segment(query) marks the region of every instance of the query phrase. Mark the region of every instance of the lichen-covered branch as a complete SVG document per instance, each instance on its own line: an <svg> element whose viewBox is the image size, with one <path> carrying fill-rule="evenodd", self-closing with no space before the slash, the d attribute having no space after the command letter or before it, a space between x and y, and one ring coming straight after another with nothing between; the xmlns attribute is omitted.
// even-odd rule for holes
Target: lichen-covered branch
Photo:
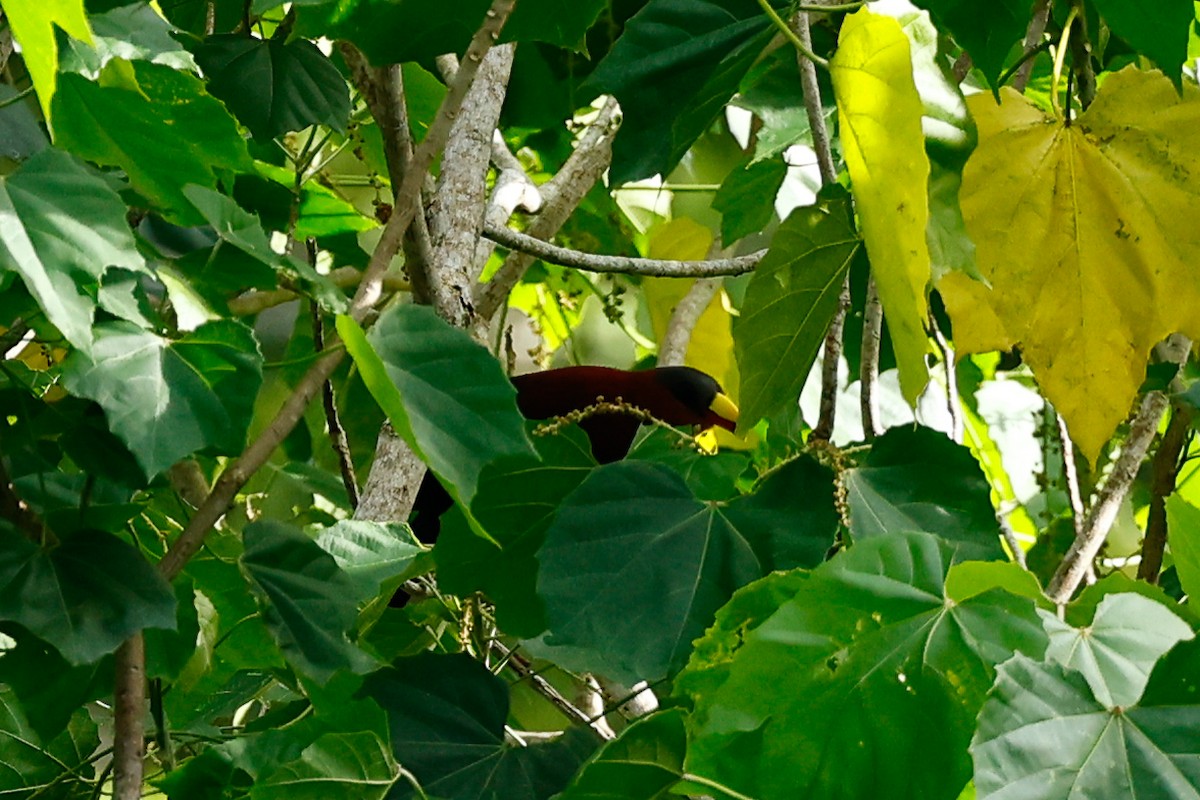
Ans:
<svg viewBox="0 0 1200 800"><path fill-rule="evenodd" d="M708 278L697 280L673 310L659 349L657 362L659 366L678 366L683 364L693 330L698 321L722 285L720 279Z"/></svg>

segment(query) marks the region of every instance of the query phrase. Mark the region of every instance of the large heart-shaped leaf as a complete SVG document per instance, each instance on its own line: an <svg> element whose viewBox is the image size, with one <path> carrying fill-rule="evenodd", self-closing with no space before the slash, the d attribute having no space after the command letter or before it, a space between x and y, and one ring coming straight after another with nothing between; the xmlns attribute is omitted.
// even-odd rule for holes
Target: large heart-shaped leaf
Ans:
<svg viewBox="0 0 1200 800"><path fill-rule="evenodd" d="M125 322L104 323L95 328L95 342L90 353L73 352L63 365L63 383L71 393L94 400L103 407L111 429L130 449L149 478L187 455L206 447L223 454L237 454L243 446L261 376L261 357L252 331L236 321L222 320L205 324L175 342Z"/></svg>
<svg viewBox="0 0 1200 800"><path fill-rule="evenodd" d="M337 670L343 668L357 669L369 666L368 657L347 638L357 619L357 595L355 582L340 569L332 557L311 539L297 530L278 522L262 521L248 526L245 532L246 548L240 560L243 571L260 594L264 619L289 662L300 671L325 681Z"/></svg>
<svg viewBox="0 0 1200 800"><path fill-rule="evenodd" d="M994 88L1013 45L1021 40L1029 24L1030 4L1021 0L994 0L983 4L967 0L915 0L915 5L928 10L941 27L949 31L981 70Z"/></svg>
<svg viewBox="0 0 1200 800"><path fill-rule="evenodd" d="M14 38L20 43L23 58L46 118L50 119L51 99L55 96L58 73L58 51L55 26L82 42L91 42L92 37L83 0L8 0L3 9L11 27Z"/></svg>
<svg viewBox="0 0 1200 800"><path fill-rule="evenodd" d="M236 123L221 103L205 93L200 80L166 66L143 61L131 62L115 59L105 66L97 83L75 74L63 74L54 101L55 143L82 157L107 166L118 166L126 172L132 186L173 221L187 225L203 221L181 190L191 183L215 189L217 169L246 170L252 168L244 140L237 133Z"/></svg>
<svg viewBox="0 0 1200 800"><path fill-rule="evenodd" d="M14 174L0 180L0 267L18 273L48 318L74 346L87 350L93 342L92 326L101 274L110 266L141 272L146 268L125 218L126 208L119 195L102 179L59 150L46 148L26 161Z"/></svg>
<svg viewBox="0 0 1200 800"><path fill-rule="evenodd" d="M352 797L364 800L382 800L396 781L399 770L386 744L372 731L349 733L326 733L305 748L297 760L287 763L256 781L250 793L251 800L324 800L335 797Z"/></svg>
<svg viewBox="0 0 1200 800"><path fill-rule="evenodd" d="M1182 98L1162 75L1129 67L1108 77L1089 108L1064 125L1009 88L1000 93L1001 105L985 94L968 99L979 130L979 144L964 169L960 203L981 274L991 283L991 292L977 288L978 302L962 306L969 320L980 302L989 303L1007 337L1018 344L1043 393L1065 419L1073 441L1093 463L1128 411L1143 381L1149 351L1170 332L1200 333L1194 255L1200 247L1200 230L1192 222L1200 213L1200 188L1188 177L1200 171L1200 90L1185 84Z"/></svg>
<svg viewBox="0 0 1200 800"><path fill-rule="evenodd" d="M412 772L429 797L466 798L503 797L507 800L543 800L561 790L598 742L590 730L575 728L554 741L521 745L506 740L505 729L509 709L508 686L479 662L464 655L423 654L398 660L393 666L372 674L364 681L363 692L376 700L387 711L395 758ZM400 783L393 796L401 799L415 796L413 789Z"/></svg>
<svg viewBox="0 0 1200 800"><path fill-rule="evenodd" d="M595 470L560 506L537 558L540 564L538 591L545 604L549 631L538 644L541 652L564 666L600 673L628 684L661 678L681 667L696 639L736 589L774 570L819 564L832 542L837 525L830 472L804 457L772 473L753 494L725 504L699 501L679 476L662 465L633 461L611 464Z"/></svg>
<svg viewBox="0 0 1200 800"><path fill-rule="evenodd" d="M890 429L876 440L864 464L847 470L843 476L850 516L850 532L857 541L907 531L926 531L944 538L955 547L957 560L983 560L1004 558L999 529L990 497L990 487L979 465L966 447L953 442L941 433L922 427Z"/></svg>
<svg viewBox="0 0 1200 800"><path fill-rule="evenodd" d="M96 531L79 532L48 551L0 526L0 620L13 620L55 647L68 662L76 665L92 662L113 651L132 634L146 628L175 628L175 597L170 587L135 548L110 534Z"/></svg>
<svg viewBox="0 0 1200 800"><path fill-rule="evenodd" d="M797 402L834 313L850 262L861 244L850 223L848 202L841 200L795 209L777 230L769 250L752 275L740 313L733 323L734 347L741 379L742 427L751 427L764 417Z"/></svg>
<svg viewBox="0 0 1200 800"><path fill-rule="evenodd" d="M1186 798L1200 796L1200 775L1195 766L1200 760L1200 737L1195 736L1200 686L1200 645L1194 640L1178 645L1156 667L1140 700L1133 707L1108 707L1097 699L1083 676L1056 663L1040 663L1020 655L1000 667L993 693L981 712L971 749L975 762L975 787L980 800L1059 800L1066 798L1120 797Z"/></svg>
<svg viewBox="0 0 1200 800"><path fill-rule="evenodd" d="M652 0L626 23L623 34L586 82L597 92L614 94L620 102L625 121L614 142L610 183L615 185L669 171L716 116L771 37L766 18L754 3L734 0Z"/></svg>
<svg viewBox="0 0 1200 800"><path fill-rule="evenodd" d="M667 797L667 790L678 783L683 774L683 763L686 746L686 735L683 712L679 709L669 709L638 720L623 731L617 739L606 744L582 767L572 782L556 800L651 800Z"/></svg>
<svg viewBox="0 0 1200 800"><path fill-rule="evenodd" d="M914 532L860 542L813 571L776 610L755 626L758 608L733 639L722 633L732 650L717 658L700 642L697 652L705 655L686 685L696 706L689 737L688 771L761 800L802 796L813 799L881 796L902 799L956 798L971 773L967 750L976 715L992 682L994 666L1018 651L1040 655L1047 643L1032 602L995 589L957 603L945 597L944 581L952 560L952 549L931 535ZM737 620L726 620L722 630L732 629ZM930 769L912 770L918 759Z"/></svg>
<svg viewBox="0 0 1200 800"><path fill-rule="evenodd" d="M1157 660L1180 641L1193 638L1194 634L1189 625L1163 605L1138 594L1114 594L1107 596L1099 603L1089 624L1081 628L1072 627L1048 611L1042 611L1043 622L1051 641L1045 655L1084 675L1097 701L1107 707L1133 705L1141 695Z"/></svg>
<svg viewBox="0 0 1200 800"><path fill-rule="evenodd" d="M210 36L195 53L197 62L208 76L210 92L223 101L256 138L269 139L319 123L344 133L350 110L350 97L345 80L332 63L313 43L303 39L288 41L276 39L262 40L239 34Z"/></svg>

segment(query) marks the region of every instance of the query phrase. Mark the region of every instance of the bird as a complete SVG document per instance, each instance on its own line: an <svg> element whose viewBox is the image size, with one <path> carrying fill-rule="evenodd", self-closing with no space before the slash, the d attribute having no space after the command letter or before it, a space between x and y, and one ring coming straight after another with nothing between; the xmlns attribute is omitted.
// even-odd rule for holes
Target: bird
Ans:
<svg viewBox="0 0 1200 800"><path fill-rule="evenodd" d="M716 380L705 372L687 366L671 366L631 371L599 366L572 366L514 376L510 379L517 391L517 408L529 420L545 420L563 416L592 406L601 398L609 402L621 401L671 425L690 425L708 429L719 427L734 432L738 418L738 408ZM578 423L589 439L594 457L599 464L617 462L628 453L643 418L628 412L596 413ZM437 539L440 515L452 505L451 497L431 473L427 473L418 491L410 521L413 532L420 541L431 544Z"/></svg>

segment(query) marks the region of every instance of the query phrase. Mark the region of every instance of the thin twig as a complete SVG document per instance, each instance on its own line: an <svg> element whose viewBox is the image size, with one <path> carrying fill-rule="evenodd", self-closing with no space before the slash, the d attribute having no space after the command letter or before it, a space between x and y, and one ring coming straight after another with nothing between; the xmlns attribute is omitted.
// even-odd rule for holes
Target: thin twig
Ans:
<svg viewBox="0 0 1200 800"><path fill-rule="evenodd" d="M964 425L962 411L958 394L955 364L955 354L952 346L940 329L935 315L929 314L929 327L933 334L946 374L946 392L947 408L951 422L951 439L957 443L962 443L964 436Z"/></svg>
<svg viewBox="0 0 1200 800"><path fill-rule="evenodd" d="M344 349L332 342L329 350L319 358L300 380L269 426L223 473L205 501L159 563L159 570L168 580L173 579L199 548L205 536L222 516L240 489L265 462L299 421L313 398L344 356ZM415 154L397 199L397 208L404 207L410 222L417 206L422 178L446 140L452 118L456 115L483 54L494 43L516 0L494 0L483 25L472 40L465 65L459 72L458 79L447 93L433 123ZM383 295L383 276L399 246L408 222L399 223L403 215L395 214L386 226L350 307L351 316L357 321L362 321Z"/></svg>
<svg viewBox="0 0 1200 800"><path fill-rule="evenodd" d="M1151 496L1146 530L1138 571L1138 578L1157 585L1168 537L1166 500L1175 491L1177 478L1187 451L1187 445L1191 438L1192 413L1190 409L1180 403L1174 403L1171 409L1171 419L1152 462Z"/></svg>
<svg viewBox="0 0 1200 800"><path fill-rule="evenodd" d="M326 379L322 385L322 394L323 406L330 443L336 457L344 486L346 490L351 509L356 509L359 504L359 491L352 458L345 430L340 421L332 380ZM324 324L321 308L315 302L310 304L310 309L314 348L318 353L325 347ZM315 240L309 239L310 254L314 257L316 251Z"/></svg>
<svg viewBox="0 0 1200 800"><path fill-rule="evenodd" d="M588 126L574 150L554 177L540 187L544 206L526 232L535 239L546 240L555 235L611 162L611 145L619 125L619 104L610 96L605 101L595 119ZM474 293L479 319L488 322L506 302L509 293L535 259L535 255L518 248L512 251L487 284L477 284ZM492 226L485 226L485 235Z"/></svg>
<svg viewBox="0 0 1200 800"><path fill-rule="evenodd" d="M823 350L822 387L818 422L812 434L814 440L827 441L831 438L836 420L838 381L838 368L842 357L845 320L851 303L849 278L847 274L840 294L838 305L826 334ZM814 62L801 56L797 60L806 113L810 126L819 171L823 186L836 182L836 169ZM790 32L801 44L812 50L809 12L798 12L792 16Z"/></svg>
<svg viewBox="0 0 1200 800"><path fill-rule="evenodd" d="M1022 94L1031 76L1034 63L1033 57L1042 45L1042 40L1049 17L1051 0L1037 0L1024 42L1025 61L1020 67L1013 82L1013 88Z"/></svg>
<svg viewBox="0 0 1200 800"><path fill-rule="evenodd" d="M883 314L882 306L877 287L873 276L869 276L866 291L860 361L860 406L865 440L869 441L880 433L879 423L880 413L878 399L879 362L881 349Z"/></svg>
<svg viewBox="0 0 1200 800"><path fill-rule="evenodd" d="M683 364L692 333L697 323L723 284L719 279L710 278L697 280L674 308L660 344L657 362L658 366L678 366Z"/></svg>
<svg viewBox="0 0 1200 800"><path fill-rule="evenodd" d="M38 516L16 493L6 466L0 457L0 518L9 521L19 531L32 541L40 545L46 543L47 530Z"/></svg>
<svg viewBox="0 0 1200 800"><path fill-rule="evenodd" d="M1085 512L1083 498L1074 447L1067 429L1066 422L1060 414L1053 412L1055 417L1063 467L1064 476L1066 483L1069 503L1072 511L1074 531L1076 537L1082 536ZM1050 411L1048 403L1045 410Z"/></svg>
<svg viewBox="0 0 1200 800"><path fill-rule="evenodd" d="M829 65L828 60L816 54L811 47L811 41L805 41L784 21L770 4L769 0L758 0L759 5L772 23L789 42L794 46L801 56L813 63L818 64L827 69Z"/></svg>
<svg viewBox="0 0 1200 800"><path fill-rule="evenodd" d="M615 273L665 277L716 277L742 274L753 270L765 254L765 249L746 255L723 259L689 261L590 254L558 246L505 227L485 226L483 235L511 250L531 255L551 263L597 273Z"/></svg>
<svg viewBox="0 0 1200 800"><path fill-rule="evenodd" d="M295 291L287 289L276 289L249 292L226 302L231 316L249 316L297 299L301 296ZM344 289L358 286L362 279L362 272L356 268L347 266L333 270L326 276L334 285ZM389 274L384 277L384 290L389 293L412 290L409 282L398 275Z"/></svg>
<svg viewBox="0 0 1200 800"><path fill-rule="evenodd" d="M123 643L117 650L115 656L113 787L113 800L140 800L143 783L143 761L145 753L144 717L146 712L145 650L143 636L139 631Z"/></svg>
<svg viewBox="0 0 1200 800"><path fill-rule="evenodd" d="M523 657L500 642L493 639L490 645L494 652L515 672L523 679L528 680L534 689L574 722L591 727L606 738L613 738L595 723L587 714L573 704L552 685L539 675Z"/></svg>

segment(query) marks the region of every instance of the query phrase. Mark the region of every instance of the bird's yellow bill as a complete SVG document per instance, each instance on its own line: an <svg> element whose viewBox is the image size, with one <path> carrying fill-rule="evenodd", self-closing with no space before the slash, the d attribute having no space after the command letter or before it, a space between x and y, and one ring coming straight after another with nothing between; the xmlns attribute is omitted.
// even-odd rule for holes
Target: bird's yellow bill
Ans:
<svg viewBox="0 0 1200 800"><path fill-rule="evenodd" d="M737 423L739 416L739 410L737 405L725 394L718 392L714 398L710 405L710 409L719 416L725 419Z"/></svg>
<svg viewBox="0 0 1200 800"><path fill-rule="evenodd" d="M718 428L714 427L710 427L698 433L693 437L696 444L700 451L707 455L713 455L717 453L719 449L717 435Z"/></svg>

